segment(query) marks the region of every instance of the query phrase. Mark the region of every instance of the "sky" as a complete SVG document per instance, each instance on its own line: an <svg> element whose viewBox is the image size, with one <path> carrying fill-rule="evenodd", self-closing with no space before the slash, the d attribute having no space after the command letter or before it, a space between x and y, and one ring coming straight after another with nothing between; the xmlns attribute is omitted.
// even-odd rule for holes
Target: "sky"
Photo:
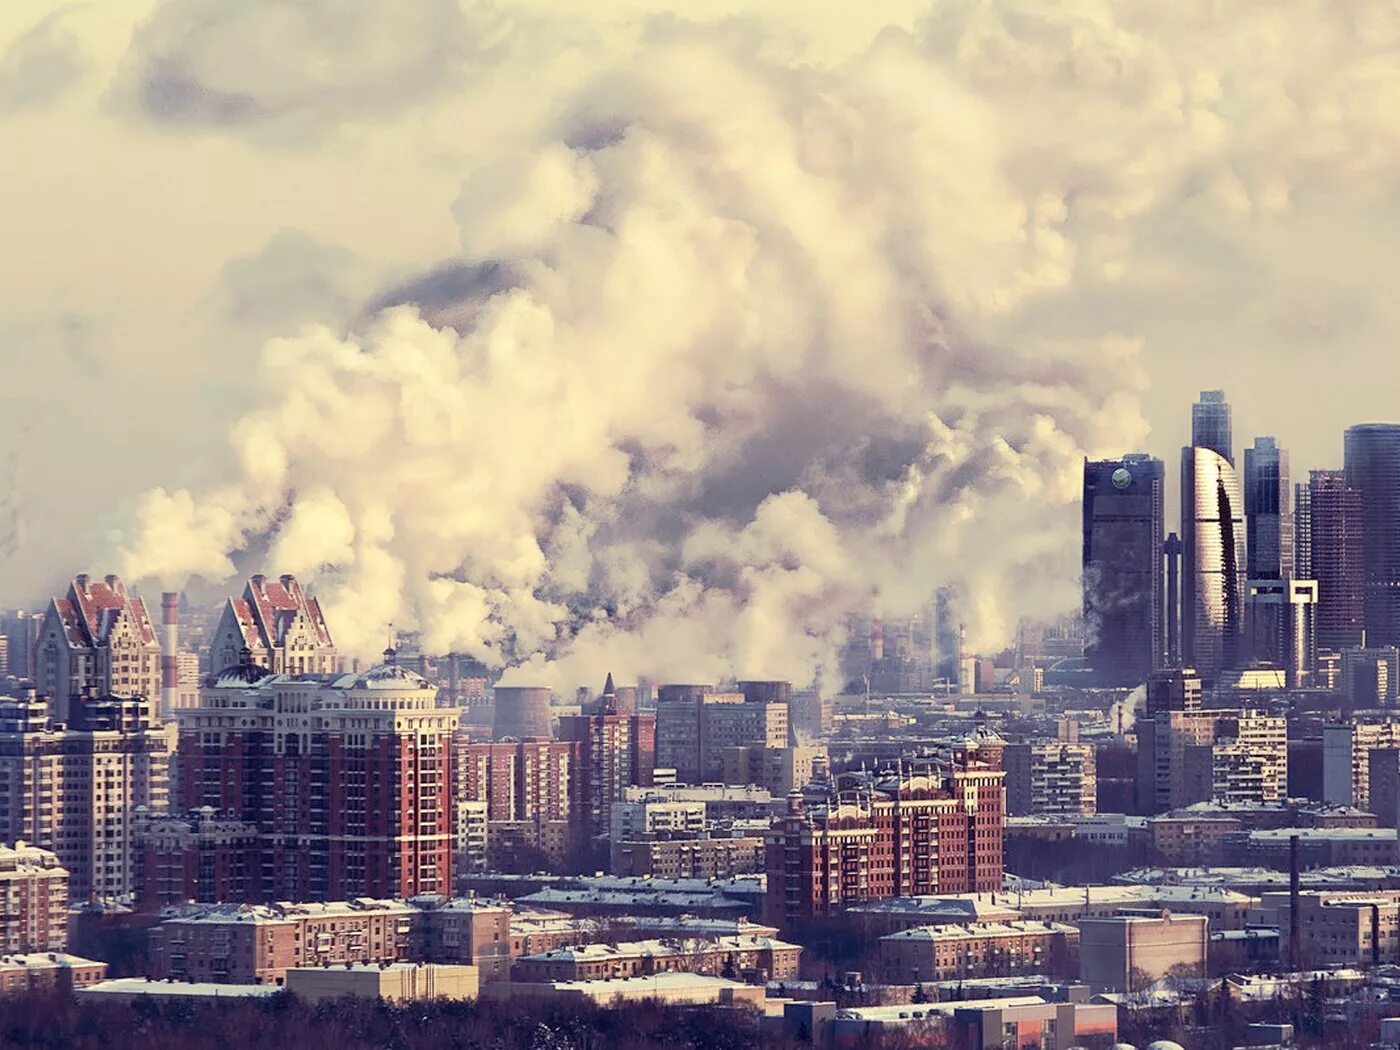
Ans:
<svg viewBox="0 0 1400 1050"><path fill-rule="evenodd" d="M0 6L0 212L0 603L32 605L80 570L220 594L242 572L295 570L326 593L344 646L369 649L389 618L495 663L522 662L544 677L664 662L700 673L821 673L848 613L912 611L944 582L963 588L976 639L994 646L1021 616L1072 608L1075 594L1077 462L1139 448L1175 462L1198 390L1222 386L1235 408L1236 445L1274 433L1302 469L1339 465L1344 427L1395 417L1400 206L1400 4L1378 0L1143 4L1084 0L901 0L865 5L758 0L698 4L339 0L96 0L63 4L13 0Z"/></svg>

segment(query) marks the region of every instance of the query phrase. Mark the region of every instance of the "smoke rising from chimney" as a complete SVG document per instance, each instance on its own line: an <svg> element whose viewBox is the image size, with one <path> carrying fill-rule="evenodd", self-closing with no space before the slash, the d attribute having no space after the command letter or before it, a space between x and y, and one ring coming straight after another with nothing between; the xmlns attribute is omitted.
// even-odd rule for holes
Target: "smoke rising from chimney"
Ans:
<svg viewBox="0 0 1400 1050"><path fill-rule="evenodd" d="M1290 182L1325 166L1296 148L1296 127L1258 126L1242 149L1274 159L1267 170L1238 163L1219 111L1228 87L1211 78L1210 61L1179 69L1153 41L1156 28L1008 3L941 5L918 33L888 32L850 62L828 68L789 61L759 27L652 23L643 46L602 57L583 87L560 88L546 126L473 162L453 208L461 255L377 301L392 304L345 331L313 326L266 343L256 367L262 402L232 429L237 469L207 490L149 491L117 544L124 577L227 579L251 551L317 585L338 640L348 652L373 652L384 621L416 625L429 652L460 651L497 666L524 663L518 681L571 685L606 673L710 680L724 675L826 679L849 612L912 613L946 583L961 589L971 651L1007 642L1019 614L1060 611L1078 604L1076 514L1082 460L1144 446L1139 343L1084 308L1132 285L1133 230L1189 188L1203 215L1287 208ZM1344 123L1330 141L1347 155L1364 145ZM1280 87L1281 68L1249 102Z"/></svg>

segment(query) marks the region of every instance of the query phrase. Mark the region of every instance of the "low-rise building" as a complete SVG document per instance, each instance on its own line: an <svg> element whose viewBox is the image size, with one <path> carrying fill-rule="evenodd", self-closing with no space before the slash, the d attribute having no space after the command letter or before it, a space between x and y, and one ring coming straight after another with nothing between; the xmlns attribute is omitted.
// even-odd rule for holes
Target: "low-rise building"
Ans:
<svg viewBox="0 0 1400 1050"><path fill-rule="evenodd" d="M513 967L512 980L527 982L573 981L643 976L671 972L703 973L732 978L750 977L761 982L796 977L802 948L770 937L738 936L576 945L520 958Z"/></svg>
<svg viewBox="0 0 1400 1050"><path fill-rule="evenodd" d="M895 983L917 983L955 979L1042 974L1054 976L1077 976L1079 961L1079 930L1070 924L1015 920L1006 922L920 926L883 936L880 941L881 968L886 980Z"/></svg>
<svg viewBox="0 0 1400 1050"><path fill-rule="evenodd" d="M395 1003L437 1000L475 1000L479 990L479 974L475 966L408 963L394 963L382 965L354 965L343 967L291 968L286 973L286 990L312 1004L346 997L375 999Z"/></svg>
<svg viewBox="0 0 1400 1050"><path fill-rule="evenodd" d="M1332 892L1305 891L1298 895L1299 912L1297 924L1301 965L1326 967L1375 964L1394 961L1400 953L1400 891ZM1285 938L1293 927L1291 897L1288 892L1266 892L1262 896L1258 914L1260 924L1276 927Z"/></svg>
<svg viewBox="0 0 1400 1050"><path fill-rule="evenodd" d="M108 963L83 958L62 952L33 952L0 954L0 995L20 994L32 992L69 992L94 985L105 978Z"/></svg>
<svg viewBox="0 0 1400 1050"><path fill-rule="evenodd" d="M1174 914L1164 911L1157 915L1129 914L1084 919L1079 922L1082 979L1096 991L1137 991L1156 980L1173 973L1196 977L1204 977L1208 948L1208 919L1201 915Z"/></svg>
<svg viewBox="0 0 1400 1050"><path fill-rule="evenodd" d="M527 983L509 982L486 986L483 990L491 996L564 1005L585 1005L613 1006L631 1002L657 1002L670 1005L742 1006L761 1009L767 1000L765 987L711 975L683 972L667 972L653 975L627 978Z"/></svg>
<svg viewBox="0 0 1400 1050"><path fill-rule="evenodd" d="M765 864L766 839L759 837L674 837L666 836L641 841L613 840L611 847L611 870L614 875L668 878L707 879L762 872Z"/></svg>

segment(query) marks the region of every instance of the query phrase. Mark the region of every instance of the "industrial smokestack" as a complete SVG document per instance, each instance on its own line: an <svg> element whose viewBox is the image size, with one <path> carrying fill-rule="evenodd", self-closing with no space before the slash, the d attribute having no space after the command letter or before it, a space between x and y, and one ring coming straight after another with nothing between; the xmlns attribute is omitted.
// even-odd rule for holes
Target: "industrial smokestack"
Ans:
<svg viewBox="0 0 1400 1050"><path fill-rule="evenodd" d="M161 693L157 718L162 721L171 716L178 705L178 613L179 595L175 592L163 592L161 598L162 624Z"/></svg>
<svg viewBox="0 0 1400 1050"><path fill-rule="evenodd" d="M1290 836L1290 896L1289 963L1292 969L1297 970L1301 968L1300 954L1300 922L1299 911L1300 889L1300 837L1295 834Z"/></svg>

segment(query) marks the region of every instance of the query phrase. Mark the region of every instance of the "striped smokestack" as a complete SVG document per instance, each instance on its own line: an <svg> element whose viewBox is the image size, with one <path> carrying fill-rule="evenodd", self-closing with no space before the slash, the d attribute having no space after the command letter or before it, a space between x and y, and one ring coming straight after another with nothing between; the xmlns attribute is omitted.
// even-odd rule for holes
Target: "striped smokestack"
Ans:
<svg viewBox="0 0 1400 1050"><path fill-rule="evenodd" d="M161 598L162 625L161 690L158 718L162 720L171 717L178 704L178 609L179 595L175 592L163 592Z"/></svg>

